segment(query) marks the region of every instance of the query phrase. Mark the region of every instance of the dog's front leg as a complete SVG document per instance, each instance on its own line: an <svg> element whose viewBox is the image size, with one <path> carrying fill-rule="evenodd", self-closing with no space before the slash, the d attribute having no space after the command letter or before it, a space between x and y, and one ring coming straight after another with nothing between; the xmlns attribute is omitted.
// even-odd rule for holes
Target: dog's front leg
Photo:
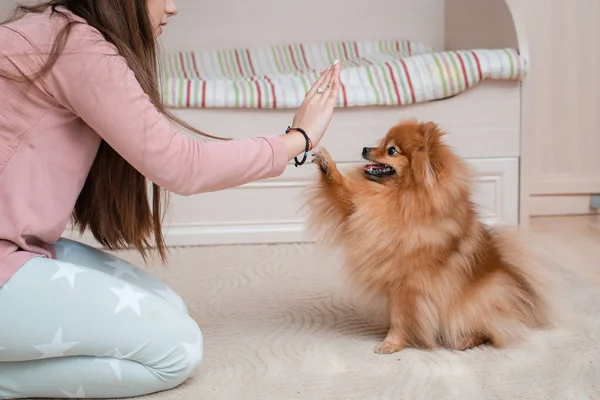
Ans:
<svg viewBox="0 0 600 400"><path fill-rule="evenodd" d="M349 181L341 174L332 158L326 149L322 148L321 150L313 155L313 163L317 164L320 172L320 186L319 190L323 196L329 200L328 203L338 211L342 219L348 218L353 211L353 205L352 200L354 196L349 185Z"/></svg>
<svg viewBox="0 0 600 400"><path fill-rule="evenodd" d="M390 327L384 340L375 347L375 353L382 354L391 354L403 350L406 345L405 321L402 309L397 301L393 301L390 305Z"/></svg>
<svg viewBox="0 0 600 400"><path fill-rule="evenodd" d="M321 173L321 183L328 185L332 185L343 184L344 177L343 177L338 169L336 164L329 153L325 148L321 148L313 154L313 161L318 167Z"/></svg>

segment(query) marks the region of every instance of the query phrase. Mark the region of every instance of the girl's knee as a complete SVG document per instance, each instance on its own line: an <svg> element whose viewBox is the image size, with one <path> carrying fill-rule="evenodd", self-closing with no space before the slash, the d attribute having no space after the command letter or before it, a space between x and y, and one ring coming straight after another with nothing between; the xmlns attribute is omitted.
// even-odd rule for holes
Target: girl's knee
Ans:
<svg viewBox="0 0 600 400"><path fill-rule="evenodd" d="M155 359L160 360L158 363L146 366L153 369L167 384L171 388L175 387L182 383L190 377L201 363L203 359L204 344L204 340L202 332L196 321L187 315L182 314L180 323L172 325L172 331L164 334L172 336L165 342L170 343L165 353L167 355L164 359L160 354Z"/></svg>
<svg viewBox="0 0 600 400"><path fill-rule="evenodd" d="M183 376L187 379L194 370L199 366L203 359L204 345L204 341L203 334L199 326L195 320L189 316L183 316L185 328L183 334L185 342L181 342L185 352L184 361L181 367L184 371Z"/></svg>

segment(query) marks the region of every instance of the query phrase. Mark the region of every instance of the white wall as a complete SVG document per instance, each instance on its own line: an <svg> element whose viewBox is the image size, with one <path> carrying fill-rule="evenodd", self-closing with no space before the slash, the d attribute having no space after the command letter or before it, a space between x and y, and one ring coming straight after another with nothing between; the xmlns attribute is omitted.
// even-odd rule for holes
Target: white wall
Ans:
<svg viewBox="0 0 600 400"><path fill-rule="evenodd" d="M506 2L502 0L446 0L446 34L445 43L447 49L482 48L500 48L507 47L518 48L517 36L512 15Z"/></svg>
<svg viewBox="0 0 600 400"><path fill-rule="evenodd" d="M17 1L15 0L0 0L0 21L5 19L10 15L17 3Z"/></svg>
<svg viewBox="0 0 600 400"><path fill-rule="evenodd" d="M170 23L163 37L163 42L167 50L210 49L235 46L250 46L291 42L366 39L409 39L423 41L439 49L444 47L445 11L445 0L377 0L349 2L345 0L304 0L300 2L293 0L221 0L215 1L175 0L180 12ZM0 0L0 18L4 18L17 5L17 0ZM28 3L34 0L24 0Z"/></svg>
<svg viewBox="0 0 600 400"><path fill-rule="evenodd" d="M179 15L171 21L163 37L163 42L167 50L187 50L241 47L294 42L320 42L332 40L391 39L403 38L423 41L442 49L444 41L445 0L380 0L360 1L334 0L304 0L299 2L295 0L220 0L216 1L178 0Z"/></svg>
<svg viewBox="0 0 600 400"><path fill-rule="evenodd" d="M525 97L524 122L531 135L531 187L533 195L587 194L600 192L600 158L598 154L600 147L600 56L600 1L574 0L535 0L530 2L528 18L532 73L525 86Z"/></svg>

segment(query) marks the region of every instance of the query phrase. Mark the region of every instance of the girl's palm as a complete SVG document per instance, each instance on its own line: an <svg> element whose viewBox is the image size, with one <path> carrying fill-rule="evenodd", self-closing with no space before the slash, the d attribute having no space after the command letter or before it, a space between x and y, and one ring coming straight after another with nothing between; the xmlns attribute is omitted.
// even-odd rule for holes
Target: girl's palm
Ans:
<svg viewBox="0 0 600 400"><path fill-rule="evenodd" d="M300 107L295 114L292 127L298 127L304 129L311 140L314 147L318 144L326 131L331 121L336 103L339 95L340 85L340 65L337 61L323 72L307 93Z"/></svg>

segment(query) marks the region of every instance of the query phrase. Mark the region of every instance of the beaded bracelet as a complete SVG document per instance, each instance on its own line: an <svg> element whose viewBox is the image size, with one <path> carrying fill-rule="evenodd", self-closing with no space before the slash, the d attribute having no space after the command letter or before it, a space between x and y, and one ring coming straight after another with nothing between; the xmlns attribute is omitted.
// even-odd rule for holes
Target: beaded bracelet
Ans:
<svg viewBox="0 0 600 400"><path fill-rule="evenodd" d="M308 152L313 149L312 148L312 142L306 133L302 128L297 128L299 127L293 128L288 126L288 127L285 133L287 134L291 131L293 130L298 131L303 134L306 140L306 146L304 154L302 161L298 161L297 157L294 158L295 162L295 166L297 167L304 164L308 156Z"/></svg>

